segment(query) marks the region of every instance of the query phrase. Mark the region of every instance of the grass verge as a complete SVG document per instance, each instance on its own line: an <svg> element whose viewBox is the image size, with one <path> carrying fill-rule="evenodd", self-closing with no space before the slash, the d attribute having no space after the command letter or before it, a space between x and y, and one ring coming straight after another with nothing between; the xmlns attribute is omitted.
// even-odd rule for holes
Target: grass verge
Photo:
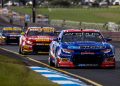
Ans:
<svg viewBox="0 0 120 86"><path fill-rule="evenodd" d="M74 21L89 22L103 23L110 22L110 21L113 22L120 23L120 6L119 8L111 7L109 8L37 8L36 12L38 13L36 14L44 14L49 15L51 19L61 19L59 20L64 19ZM18 12L23 13L32 14L32 10L31 8L19 7L13 7L12 9Z"/></svg>
<svg viewBox="0 0 120 86"><path fill-rule="evenodd" d="M28 68L26 66L23 62L20 61L22 60L19 60L11 58L1 55L0 56L0 86L58 86L58 84L53 83L46 78L40 75L35 72L34 72Z"/></svg>

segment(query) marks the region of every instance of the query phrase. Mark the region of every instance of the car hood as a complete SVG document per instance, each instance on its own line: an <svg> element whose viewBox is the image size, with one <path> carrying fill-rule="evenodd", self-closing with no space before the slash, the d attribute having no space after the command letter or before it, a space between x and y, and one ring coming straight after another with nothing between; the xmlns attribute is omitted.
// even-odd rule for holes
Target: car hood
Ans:
<svg viewBox="0 0 120 86"><path fill-rule="evenodd" d="M110 48L111 45L108 43L104 42L100 42L88 41L84 41L82 42L69 42L63 43L60 45L64 48L71 49L101 49Z"/></svg>
<svg viewBox="0 0 120 86"><path fill-rule="evenodd" d="M29 39L27 40L34 42L50 42L56 37L52 36L30 36L26 38Z"/></svg>

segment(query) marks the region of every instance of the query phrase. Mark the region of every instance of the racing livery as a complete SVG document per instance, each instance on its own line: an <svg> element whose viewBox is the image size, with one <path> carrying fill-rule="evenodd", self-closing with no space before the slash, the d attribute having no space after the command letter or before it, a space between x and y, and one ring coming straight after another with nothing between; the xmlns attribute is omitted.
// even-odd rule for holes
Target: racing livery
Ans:
<svg viewBox="0 0 120 86"><path fill-rule="evenodd" d="M49 45L51 42L55 37L54 32L55 32L55 28L49 27L29 27L24 35L20 37L19 52L19 53L24 54L33 53L37 54L35 53L46 53L47 52L48 54L49 49Z"/></svg>
<svg viewBox="0 0 120 86"><path fill-rule="evenodd" d="M18 44L19 42L19 38L21 34L22 30L22 28L18 27L5 27L4 29L3 27L2 34L6 39L5 40L6 44L13 43L17 43Z"/></svg>
<svg viewBox="0 0 120 86"><path fill-rule="evenodd" d="M55 39L51 42L50 47L49 57L48 62L50 66L61 67L94 67L111 68L115 68L115 51L114 46L113 46L109 43L106 42L112 40L109 38L104 38L102 34L97 30L92 29L78 30L74 29L70 29L68 30L64 30L59 34L58 38Z"/></svg>

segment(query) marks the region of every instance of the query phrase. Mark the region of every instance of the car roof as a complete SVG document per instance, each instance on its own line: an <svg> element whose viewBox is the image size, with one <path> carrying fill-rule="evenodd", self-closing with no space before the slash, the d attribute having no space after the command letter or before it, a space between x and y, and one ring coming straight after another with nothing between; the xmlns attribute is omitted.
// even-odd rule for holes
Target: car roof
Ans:
<svg viewBox="0 0 120 86"><path fill-rule="evenodd" d="M63 30L63 32L101 32L99 30L91 29L66 29L68 30Z"/></svg>

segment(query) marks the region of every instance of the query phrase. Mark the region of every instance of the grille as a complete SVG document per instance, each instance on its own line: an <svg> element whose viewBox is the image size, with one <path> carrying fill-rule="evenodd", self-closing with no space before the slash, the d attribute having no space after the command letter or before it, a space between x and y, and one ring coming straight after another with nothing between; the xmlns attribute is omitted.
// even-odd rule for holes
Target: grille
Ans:
<svg viewBox="0 0 120 86"><path fill-rule="evenodd" d="M44 46L38 45L34 45L33 47L33 51L36 52L41 52L39 51L44 52L48 52L49 50L49 46Z"/></svg>
<svg viewBox="0 0 120 86"><path fill-rule="evenodd" d="M74 55L72 59L74 64L76 65L81 64L101 64L103 60L103 57L102 56L94 55Z"/></svg>
<svg viewBox="0 0 120 86"><path fill-rule="evenodd" d="M7 36L6 38L6 42L9 43L19 43L19 37L13 37Z"/></svg>

